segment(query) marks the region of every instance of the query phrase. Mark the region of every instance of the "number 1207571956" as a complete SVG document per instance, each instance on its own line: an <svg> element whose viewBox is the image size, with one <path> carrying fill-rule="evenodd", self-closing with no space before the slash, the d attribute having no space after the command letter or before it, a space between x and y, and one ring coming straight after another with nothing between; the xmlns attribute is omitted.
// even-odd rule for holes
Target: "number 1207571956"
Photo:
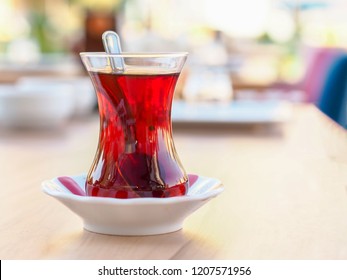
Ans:
<svg viewBox="0 0 347 280"><path fill-rule="evenodd" d="M247 275L251 275L251 268L249 267L226 267L220 266L222 267L213 266L207 267L200 266L196 267L192 267L192 275L240 275L238 276Z"/></svg>

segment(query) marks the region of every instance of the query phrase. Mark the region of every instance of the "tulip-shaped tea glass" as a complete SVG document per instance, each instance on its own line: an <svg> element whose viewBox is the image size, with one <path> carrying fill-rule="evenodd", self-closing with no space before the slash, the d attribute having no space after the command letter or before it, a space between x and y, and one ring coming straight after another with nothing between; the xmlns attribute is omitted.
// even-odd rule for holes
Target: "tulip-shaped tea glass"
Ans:
<svg viewBox="0 0 347 280"><path fill-rule="evenodd" d="M91 78L97 95L100 119L99 143L93 163L87 176L86 185L86 194L90 196L121 198L156 197L168 197L185 195L188 187L188 178L175 149L172 133L171 118L171 108L175 86L187 57L187 53L142 53L136 54L126 53L118 54L96 53L81 53L81 58Z"/></svg>

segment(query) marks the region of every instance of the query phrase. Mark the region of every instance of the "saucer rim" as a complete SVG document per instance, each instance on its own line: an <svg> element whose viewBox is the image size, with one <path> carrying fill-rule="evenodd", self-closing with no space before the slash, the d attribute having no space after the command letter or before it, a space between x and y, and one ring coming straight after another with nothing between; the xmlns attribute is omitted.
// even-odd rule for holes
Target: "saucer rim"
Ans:
<svg viewBox="0 0 347 280"><path fill-rule="evenodd" d="M198 175L197 174L198 178L192 185L208 180L212 181L214 185L204 193L196 194L189 194L189 189L187 194L183 196L179 196L162 198L152 198L154 197L139 198L123 199L117 198L105 197L83 196L74 194L70 192L65 192L58 189L59 187L58 176L51 179L44 180L41 184L41 188L43 192L50 196L67 200L77 200L82 203L119 204L127 205L142 204L167 204L184 202L189 201L198 201L212 198L217 196L224 191L224 187L221 181L217 179ZM78 175L66 176L73 179L77 178L86 177L86 173L82 173Z"/></svg>

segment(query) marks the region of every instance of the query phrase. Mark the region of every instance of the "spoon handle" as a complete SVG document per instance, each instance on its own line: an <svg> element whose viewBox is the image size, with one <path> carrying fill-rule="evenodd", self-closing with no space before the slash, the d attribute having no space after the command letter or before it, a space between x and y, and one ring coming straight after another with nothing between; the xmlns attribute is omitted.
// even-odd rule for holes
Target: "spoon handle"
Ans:
<svg viewBox="0 0 347 280"><path fill-rule="evenodd" d="M102 36L102 40L104 48L106 53L111 54L121 54L121 48L120 39L117 33L113 31L105 31ZM122 57L114 57L110 59L112 70L117 71L115 72L124 71L124 62Z"/></svg>

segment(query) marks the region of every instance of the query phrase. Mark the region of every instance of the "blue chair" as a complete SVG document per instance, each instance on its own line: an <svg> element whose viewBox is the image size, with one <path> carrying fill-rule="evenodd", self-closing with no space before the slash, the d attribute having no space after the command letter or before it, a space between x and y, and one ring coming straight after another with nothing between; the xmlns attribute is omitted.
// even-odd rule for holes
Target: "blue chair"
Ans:
<svg viewBox="0 0 347 280"><path fill-rule="evenodd" d="M336 58L334 62L331 64L330 68L327 73L325 81L321 91L320 96L316 105L321 111L333 120L345 128L347 128L347 53Z"/></svg>

